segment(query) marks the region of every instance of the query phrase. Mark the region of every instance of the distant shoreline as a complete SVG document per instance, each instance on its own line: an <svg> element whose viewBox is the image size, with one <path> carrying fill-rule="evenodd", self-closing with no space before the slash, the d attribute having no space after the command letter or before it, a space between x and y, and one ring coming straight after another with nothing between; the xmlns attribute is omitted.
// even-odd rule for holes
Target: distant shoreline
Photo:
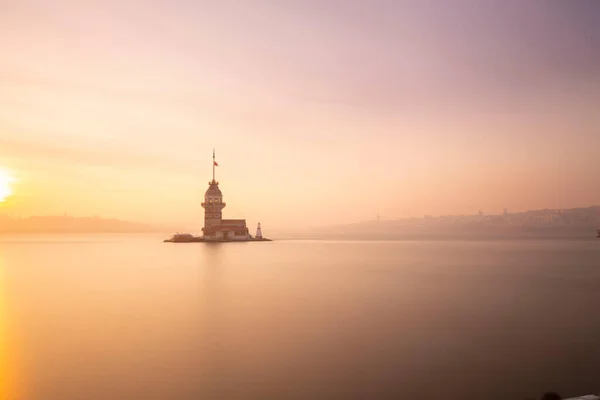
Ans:
<svg viewBox="0 0 600 400"><path fill-rule="evenodd" d="M153 226L146 224L106 218L92 217L48 216L35 216L24 218L15 218L7 216L0 216L0 234L72 234L95 233L164 233L170 230L168 227Z"/></svg>
<svg viewBox="0 0 600 400"><path fill-rule="evenodd" d="M413 236L407 235L403 236L387 237L383 236L379 237L337 236L323 236L279 235L274 238L279 242L308 241L337 242L475 242L506 242L549 241L567 241L598 242L600 246L600 240L594 236L495 236L470 235L454 236L450 235L444 236ZM154 240L162 239L169 232L70 232L58 231L52 232L49 231L45 232L0 232L0 243L4 239L20 237L25 238L29 237L33 238L41 236L70 237L76 236L89 237L96 236L100 237L119 236L125 237L141 236L151 238Z"/></svg>
<svg viewBox="0 0 600 400"><path fill-rule="evenodd" d="M506 212L498 215L467 215L396 219L373 220L334 226L301 230L279 231L274 236L282 239L319 240L517 240L540 239L596 239L597 230L600 226L600 205L585 208L536 210L511 214ZM60 216L34 216L23 218L16 218L0 214L0 234L156 234L167 235L184 231L183 224L176 228L172 226L154 225L109 218Z"/></svg>
<svg viewBox="0 0 600 400"><path fill-rule="evenodd" d="M387 237L383 236L379 237L339 236L284 236L278 237L278 241L292 241L296 240L319 241L362 241L366 242L371 241L455 241L469 241L473 242L482 241L526 241L539 240L558 241L562 240L583 241L596 241L600 242L600 240L594 236L543 236L539 235L525 236L480 236L474 235L454 236L450 235L444 236L401 236Z"/></svg>

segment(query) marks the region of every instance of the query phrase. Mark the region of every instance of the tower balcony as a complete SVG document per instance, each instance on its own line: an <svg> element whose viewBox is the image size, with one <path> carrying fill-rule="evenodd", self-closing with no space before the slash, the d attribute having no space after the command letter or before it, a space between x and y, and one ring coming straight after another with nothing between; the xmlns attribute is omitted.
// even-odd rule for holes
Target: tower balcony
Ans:
<svg viewBox="0 0 600 400"><path fill-rule="evenodd" d="M226 203L225 202L217 203L208 203L205 202L201 203L201 205L203 208L206 208L206 206L220 206L220 208L224 208L226 205Z"/></svg>

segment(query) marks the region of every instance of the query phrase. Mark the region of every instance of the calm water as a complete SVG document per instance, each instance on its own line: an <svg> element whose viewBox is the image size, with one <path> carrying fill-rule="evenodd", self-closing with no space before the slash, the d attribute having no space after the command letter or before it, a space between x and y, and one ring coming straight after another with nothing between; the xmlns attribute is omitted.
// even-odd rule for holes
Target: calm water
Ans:
<svg viewBox="0 0 600 400"><path fill-rule="evenodd" d="M0 237L0 394L1 400L212 399L446 399L463 398L508 399L536 398L548 388L569 395L597 392L600 387L600 241L463 242L345 242L289 241L211 245L195 244L162 244L159 238L136 236L104 236L6 237Z"/></svg>

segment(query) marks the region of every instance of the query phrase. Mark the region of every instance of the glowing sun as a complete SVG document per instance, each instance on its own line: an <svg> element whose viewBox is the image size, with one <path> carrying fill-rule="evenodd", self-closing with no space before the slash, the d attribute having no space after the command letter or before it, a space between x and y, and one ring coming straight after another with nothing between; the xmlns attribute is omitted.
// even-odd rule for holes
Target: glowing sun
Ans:
<svg viewBox="0 0 600 400"><path fill-rule="evenodd" d="M4 202L9 196L13 194L12 187L11 189L11 184L14 180L10 173L4 170L0 169L0 202Z"/></svg>

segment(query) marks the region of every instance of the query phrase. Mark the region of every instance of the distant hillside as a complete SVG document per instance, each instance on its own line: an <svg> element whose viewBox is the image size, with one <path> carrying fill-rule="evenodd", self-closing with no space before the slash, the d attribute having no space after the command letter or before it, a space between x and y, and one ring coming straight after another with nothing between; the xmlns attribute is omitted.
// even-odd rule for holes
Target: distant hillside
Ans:
<svg viewBox="0 0 600 400"><path fill-rule="evenodd" d="M370 239L388 240L399 239L453 239L524 238L594 238L596 234L596 229L600 228L600 207L593 206L586 208L548 210L536 210L519 213L507 213L500 215L485 215L481 214L461 216L426 216L422 218L416 218L393 220L374 220L320 229L311 232L310 238L363 240Z"/></svg>
<svg viewBox="0 0 600 400"><path fill-rule="evenodd" d="M109 219L93 217L46 216L37 216L25 218L14 218L6 216L0 216L0 233L127 233L164 232L165 228L156 227L144 224L113 219Z"/></svg>

